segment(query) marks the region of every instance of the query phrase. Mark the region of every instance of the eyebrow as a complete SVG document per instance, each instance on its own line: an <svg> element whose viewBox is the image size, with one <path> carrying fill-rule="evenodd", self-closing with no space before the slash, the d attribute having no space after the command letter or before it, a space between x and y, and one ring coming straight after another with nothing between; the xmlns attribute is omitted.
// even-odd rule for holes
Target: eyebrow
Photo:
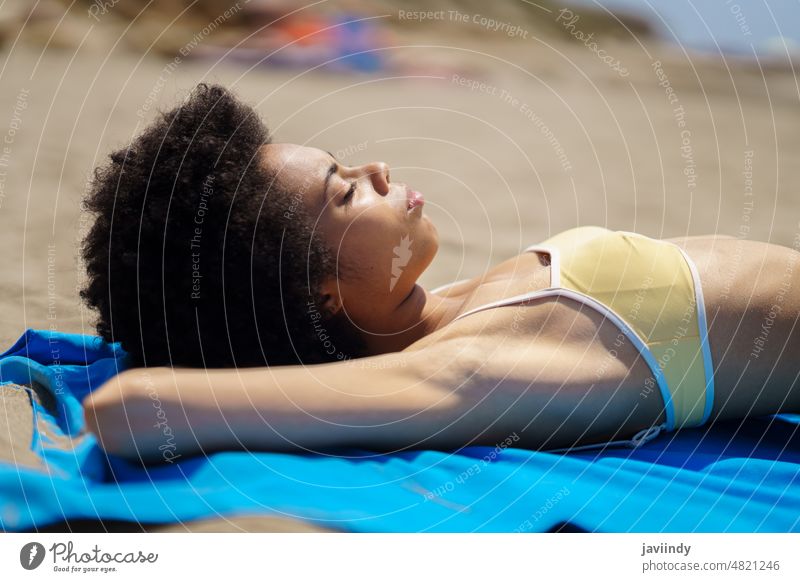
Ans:
<svg viewBox="0 0 800 582"><path fill-rule="evenodd" d="M338 164L335 160L335 156L329 152L326 152L334 159L334 163L328 168L324 182L321 199L323 209L327 204L327 198L328 186L331 178L338 170Z"/></svg>

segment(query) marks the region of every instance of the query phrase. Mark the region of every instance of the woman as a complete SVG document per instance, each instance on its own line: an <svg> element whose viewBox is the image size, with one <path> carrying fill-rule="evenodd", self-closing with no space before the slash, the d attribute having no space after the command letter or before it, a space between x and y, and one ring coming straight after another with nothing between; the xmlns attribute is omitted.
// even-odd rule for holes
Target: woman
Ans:
<svg viewBox="0 0 800 582"><path fill-rule="evenodd" d="M132 366L85 399L87 422L107 450L125 456L157 460L165 426L180 455L241 447L292 451L348 446L372 449L455 448L470 444L496 444L514 434L516 446L555 451L614 442L638 445L664 432L720 420L800 410L798 371L800 293L799 252L776 245L717 236L661 240L597 227L575 228L531 247L477 277L429 292L416 283L437 252L437 231L425 214L422 195L391 179L388 166L379 162L349 167L319 149L272 142L255 112L221 87L200 85L181 107L167 113L98 172L86 203L97 219L82 248L89 278L81 296L99 313L97 330L106 340L123 342Z"/></svg>

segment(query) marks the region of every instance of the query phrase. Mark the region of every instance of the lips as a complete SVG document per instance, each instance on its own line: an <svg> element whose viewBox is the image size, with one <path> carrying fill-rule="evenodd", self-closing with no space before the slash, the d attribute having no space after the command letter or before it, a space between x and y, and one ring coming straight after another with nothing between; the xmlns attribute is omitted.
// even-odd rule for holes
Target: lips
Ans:
<svg viewBox="0 0 800 582"><path fill-rule="evenodd" d="M407 188L406 192L407 204L407 211L410 212L417 208L421 208L424 204L424 197L420 192Z"/></svg>

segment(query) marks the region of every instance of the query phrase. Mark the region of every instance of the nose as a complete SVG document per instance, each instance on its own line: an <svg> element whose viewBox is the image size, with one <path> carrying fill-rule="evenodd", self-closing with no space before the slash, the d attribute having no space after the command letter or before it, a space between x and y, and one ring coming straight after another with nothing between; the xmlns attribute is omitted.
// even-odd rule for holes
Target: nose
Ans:
<svg viewBox="0 0 800 582"><path fill-rule="evenodd" d="M385 195L389 193L390 175L389 166L383 162L373 162L365 166L365 171L372 181L374 189L381 195Z"/></svg>

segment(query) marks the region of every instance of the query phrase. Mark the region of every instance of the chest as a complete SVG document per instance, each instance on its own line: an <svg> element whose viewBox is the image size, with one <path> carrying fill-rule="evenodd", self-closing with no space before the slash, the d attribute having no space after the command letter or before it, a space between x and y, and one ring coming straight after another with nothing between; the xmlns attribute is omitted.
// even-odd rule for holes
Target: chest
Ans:
<svg viewBox="0 0 800 582"><path fill-rule="evenodd" d="M547 288L551 283L550 259L547 253L527 252L509 259L497 265L484 275L465 285L460 285L457 293L451 293L447 296L464 301L458 311L458 315L466 314L438 331L418 340L409 349L423 349L439 341L457 336L507 336L510 329L520 331L525 321L529 326L534 319L530 303L505 306L500 308L491 308L467 314L471 310L514 296Z"/></svg>
<svg viewBox="0 0 800 582"><path fill-rule="evenodd" d="M529 252L499 265L471 287L461 288L456 296L464 300L458 314L466 314L411 345L407 351L421 350L443 341L466 338L469 345L479 345L488 365L503 371L504 377L528 382L534 377L543 382L563 382L563 370L569 370L572 377L586 385L598 380L598 372L603 381L620 383L632 368L638 365L638 372L625 381L639 382L648 375L644 360L637 364L638 351L631 343L620 339L620 330L600 313L565 297L547 296L469 312L490 303L552 287L549 257L547 253ZM609 358L609 350L613 350L614 356Z"/></svg>
<svg viewBox="0 0 800 582"><path fill-rule="evenodd" d="M473 310L498 301L526 293L530 293L549 287L552 281L551 274L550 258L547 252L525 252L499 264L478 280L472 285L459 292L458 298L464 300L457 314L458 320L453 322L463 326L476 315L481 312L467 313Z"/></svg>

